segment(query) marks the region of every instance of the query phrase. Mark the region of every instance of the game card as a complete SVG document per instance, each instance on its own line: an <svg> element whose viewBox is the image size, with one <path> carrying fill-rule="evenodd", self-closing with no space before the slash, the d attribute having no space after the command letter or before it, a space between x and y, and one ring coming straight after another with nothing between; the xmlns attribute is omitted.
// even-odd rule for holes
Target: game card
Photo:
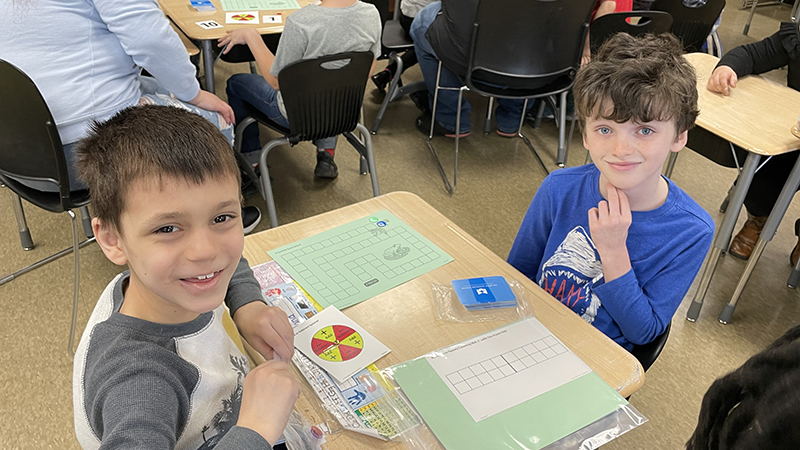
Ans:
<svg viewBox="0 0 800 450"><path fill-rule="evenodd" d="M282 16L280 15L263 15L262 18L263 24L278 23L282 23Z"/></svg>
<svg viewBox="0 0 800 450"><path fill-rule="evenodd" d="M259 24L259 15L257 11L251 11L247 12L226 12L226 24Z"/></svg>
<svg viewBox="0 0 800 450"><path fill-rule="evenodd" d="M341 383L390 352L388 348L365 330L333 306L331 306L294 327L295 341L295 347L308 358L318 365Z"/></svg>
<svg viewBox="0 0 800 450"><path fill-rule="evenodd" d="M213 20L206 20L208 21L197 22L195 23L199 26L204 29L210 29L223 28L223 25L220 24Z"/></svg>

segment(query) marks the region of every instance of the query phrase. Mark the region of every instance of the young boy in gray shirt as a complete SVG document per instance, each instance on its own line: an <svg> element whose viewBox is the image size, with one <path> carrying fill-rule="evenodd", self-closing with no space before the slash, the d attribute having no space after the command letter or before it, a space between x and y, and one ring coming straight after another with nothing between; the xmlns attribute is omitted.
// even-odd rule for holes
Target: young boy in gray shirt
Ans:
<svg viewBox="0 0 800 450"><path fill-rule="evenodd" d="M269 51L255 28L244 28L233 31L219 41L219 47L228 46L224 51L228 52L233 45L246 44L252 52L263 76L254 74L235 74L227 82L228 103L233 108L237 123L247 116L243 102L249 103L279 125L289 128L278 84L278 75L283 68L296 61L352 51L372 51L376 58L381 54L381 18L375 6L356 0L323 0L319 5L309 5L291 14L288 18L275 56ZM335 136L313 141L317 148L317 163L314 175L321 178L336 178L339 171L334 161ZM260 150L258 127L250 126L244 133L241 149L243 153Z"/></svg>

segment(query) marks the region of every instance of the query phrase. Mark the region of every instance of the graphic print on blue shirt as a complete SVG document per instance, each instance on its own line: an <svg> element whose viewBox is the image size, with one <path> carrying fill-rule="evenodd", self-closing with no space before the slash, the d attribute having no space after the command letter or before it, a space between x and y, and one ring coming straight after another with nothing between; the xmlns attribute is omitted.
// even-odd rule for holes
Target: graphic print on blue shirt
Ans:
<svg viewBox="0 0 800 450"><path fill-rule="evenodd" d="M594 321L601 303L598 297L592 293L592 285L603 278L602 263L590 236L583 227L577 226L569 232L550 258L542 265L542 273L539 284L545 291L570 308L590 324Z"/></svg>

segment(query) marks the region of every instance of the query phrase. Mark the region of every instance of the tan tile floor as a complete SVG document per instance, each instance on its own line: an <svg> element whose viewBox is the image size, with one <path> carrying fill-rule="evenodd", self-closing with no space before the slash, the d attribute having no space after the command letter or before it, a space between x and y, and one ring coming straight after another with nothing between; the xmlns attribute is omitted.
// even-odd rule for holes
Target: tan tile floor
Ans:
<svg viewBox="0 0 800 450"><path fill-rule="evenodd" d="M728 256L722 259L699 321L693 324L684 320L688 297L674 318L672 333L662 356L648 373L645 386L630 399L651 421L606 447L610 449L680 448L693 430L703 393L714 379L739 365L800 320L800 295L784 286L790 269L786 260L795 241L791 224L800 214L796 205L791 207L772 244L767 248L746 289L732 324L723 327L715 316L730 295L744 263ZM72 260L69 256L0 287L0 338L0 447L12 449L78 448L73 432L71 386L72 362L66 354L72 287ZM390 106L380 133L373 137L382 192L402 190L415 192L499 255L506 256L524 212L544 175L522 142L476 133L462 141L458 190L451 196L446 194L421 134L412 125L417 112L408 98ZM356 153L343 142L336 155L341 175L333 182L320 182L313 178L314 153L309 144L275 150L269 159L273 172L278 217L283 224L368 198L371 194L368 178L358 176ZM20 249L10 202L2 198L0 206L0 273L7 273L72 244L68 219L28 206L26 212L37 248L29 253ZM686 149L678 160L673 179L719 221L718 207L733 179L736 171L722 168ZM789 6L770 6L758 8L749 37L740 33L748 15L730 3L724 14L720 33L725 49L761 39L775 32L779 20L788 20ZM81 288L79 325L82 329L101 290L119 269L106 260L95 244L81 251ZM556 130L550 122L538 130L524 129L539 150L549 167L554 168ZM220 65L216 78L220 93L229 74L248 70L246 65ZM446 165L452 164L451 142L439 137L435 142ZM379 103L369 87L365 102L368 123L374 117ZM568 164L582 164L585 152L576 138ZM475 107L472 117L476 124L485 109L486 101L469 93ZM776 70L769 77L785 84L785 70ZM417 68L408 71L407 80L421 79ZM247 201L266 210L262 200L253 197ZM259 229L266 228L266 218Z"/></svg>

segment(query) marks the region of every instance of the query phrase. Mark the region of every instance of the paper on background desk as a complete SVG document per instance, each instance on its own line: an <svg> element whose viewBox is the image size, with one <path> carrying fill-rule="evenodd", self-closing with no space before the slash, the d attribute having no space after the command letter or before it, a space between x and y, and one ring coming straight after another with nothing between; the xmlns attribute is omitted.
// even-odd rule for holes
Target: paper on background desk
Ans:
<svg viewBox="0 0 800 450"><path fill-rule="evenodd" d="M451 257L387 210L383 210L368 216L268 252L286 271L324 307L334 305L340 310L377 295L452 261Z"/></svg>
<svg viewBox="0 0 800 450"><path fill-rule="evenodd" d="M393 367L393 377L436 436L447 449L484 448L519 448L522 441L527 449L539 449L615 411L627 402L588 367L535 318L528 318L474 338Z"/></svg>
<svg viewBox="0 0 800 450"><path fill-rule="evenodd" d="M222 9L226 11L267 10L285 10L300 9L300 7L296 0L220 0Z"/></svg>

